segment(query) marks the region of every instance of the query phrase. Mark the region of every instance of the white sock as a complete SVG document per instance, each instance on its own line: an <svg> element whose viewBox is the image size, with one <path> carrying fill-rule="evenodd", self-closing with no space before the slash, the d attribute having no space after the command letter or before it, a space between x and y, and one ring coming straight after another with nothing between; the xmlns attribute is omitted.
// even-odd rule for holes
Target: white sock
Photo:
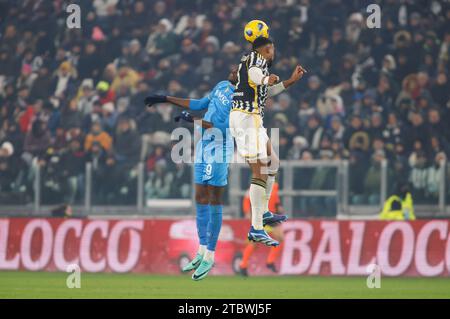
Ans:
<svg viewBox="0 0 450 319"><path fill-rule="evenodd" d="M207 246L205 245L199 245L198 251L197 252L198 254L203 256L205 254Z"/></svg>
<svg viewBox="0 0 450 319"><path fill-rule="evenodd" d="M209 262L214 262L214 256L215 252L214 251L206 250L204 257L204 260L211 261Z"/></svg>
<svg viewBox="0 0 450 319"><path fill-rule="evenodd" d="M266 183L266 206L265 212L269 211L269 203L272 191L273 185L275 182L276 176L274 175L268 175L268 177Z"/></svg>
<svg viewBox="0 0 450 319"><path fill-rule="evenodd" d="M266 203L266 195L265 182L259 179L253 180L252 178L252 182L250 186L249 195L251 204L252 218L252 226L257 230L263 230L263 216Z"/></svg>

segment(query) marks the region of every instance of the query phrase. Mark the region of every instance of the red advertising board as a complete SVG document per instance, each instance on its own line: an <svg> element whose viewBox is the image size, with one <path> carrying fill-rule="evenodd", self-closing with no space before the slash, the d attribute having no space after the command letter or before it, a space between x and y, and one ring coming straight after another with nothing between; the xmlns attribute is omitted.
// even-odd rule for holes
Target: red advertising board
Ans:
<svg viewBox="0 0 450 319"><path fill-rule="evenodd" d="M70 264L78 264L84 272L119 272L162 273L175 274L180 272L180 266L195 253L197 246L195 219L168 220L148 219L107 220L97 219L46 219L8 218L0 220L0 270L65 271ZM450 272L450 249L449 220L426 220L409 222L356 221L306 220L291 220L282 225L285 239L277 266L281 274L300 275L367 275L367 267L371 264L377 264L384 276L448 276ZM216 266L211 274L233 274L241 255L249 225L246 220L224 220L216 253ZM249 271L253 275L270 274L264 266L269 248L259 245L252 259Z"/></svg>

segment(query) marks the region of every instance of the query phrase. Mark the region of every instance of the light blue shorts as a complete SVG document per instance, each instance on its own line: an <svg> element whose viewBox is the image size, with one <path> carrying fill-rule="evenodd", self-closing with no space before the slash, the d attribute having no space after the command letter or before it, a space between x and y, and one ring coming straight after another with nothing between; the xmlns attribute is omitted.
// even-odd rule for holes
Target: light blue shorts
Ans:
<svg viewBox="0 0 450 319"><path fill-rule="evenodd" d="M194 163L194 180L195 184L216 186L217 187L222 187L227 185L229 163L207 163L201 162L203 163Z"/></svg>

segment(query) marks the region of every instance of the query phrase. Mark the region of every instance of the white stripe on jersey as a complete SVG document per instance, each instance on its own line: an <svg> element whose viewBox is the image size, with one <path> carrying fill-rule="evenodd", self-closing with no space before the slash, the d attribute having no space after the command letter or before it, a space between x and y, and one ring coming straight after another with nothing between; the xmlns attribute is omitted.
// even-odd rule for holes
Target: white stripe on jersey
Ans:
<svg viewBox="0 0 450 319"><path fill-rule="evenodd" d="M249 67L253 65L254 59L255 54L253 54L253 51L250 55Z"/></svg>
<svg viewBox="0 0 450 319"><path fill-rule="evenodd" d="M242 63L240 63L238 67L237 74L237 83L235 87L238 87L240 83L241 80L240 73L242 67Z"/></svg>

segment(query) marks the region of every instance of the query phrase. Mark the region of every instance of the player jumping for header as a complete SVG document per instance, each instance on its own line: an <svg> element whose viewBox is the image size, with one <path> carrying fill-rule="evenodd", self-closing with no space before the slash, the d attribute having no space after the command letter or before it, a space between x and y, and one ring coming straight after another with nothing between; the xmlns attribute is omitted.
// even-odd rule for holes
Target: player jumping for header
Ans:
<svg viewBox="0 0 450 319"><path fill-rule="evenodd" d="M279 242L271 238L263 228L265 219L276 219L283 222L288 217L281 215L275 215L268 210L268 203L279 166L279 159L273 148L262 122L267 95L276 95L283 91L301 78L306 71L302 66L297 65L289 79L279 83L279 77L274 74L269 74L269 68L274 60L275 48L272 40L264 37L258 37L252 44L252 52L241 59L238 70L238 79L233 97L233 102L229 126L236 143L239 154L246 159L250 166L252 173L252 177L249 192L252 216L252 225L248 234L248 240L263 243L269 246L278 246Z"/></svg>

